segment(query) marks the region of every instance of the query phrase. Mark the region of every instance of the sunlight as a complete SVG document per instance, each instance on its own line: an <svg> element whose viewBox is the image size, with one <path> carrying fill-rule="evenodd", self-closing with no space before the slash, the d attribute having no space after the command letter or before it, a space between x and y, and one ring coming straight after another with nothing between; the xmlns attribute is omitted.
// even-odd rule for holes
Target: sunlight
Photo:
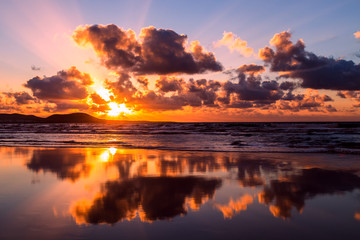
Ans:
<svg viewBox="0 0 360 240"><path fill-rule="evenodd" d="M99 87L96 91L96 92L100 97L106 101L110 101L111 100L110 97L114 95L110 92L110 90L103 87Z"/></svg>
<svg viewBox="0 0 360 240"><path fill-rule="evenodd" d="M112 147L108 149L111 154L111 155L115 155L116 151L117 153L117 148Z"/></svg>
<svg viewBox="0 0 360 240"><path fill-rule="evenodd" d="M117 148L113 147L111 147L107 149L100 155L100 158L101 162L108 162L110 159L111 158L114 156L117 151Z"/></svg>
<svg viewBox="0 0 360 240"><path fill-rule="evenodd" d="M132 112L132 110L126 107L125 103L123 103L119 104L115 102L112 102L108 103L108 107L109 106L111 110L106 114L113 117L119 116L121 114L131 114Z"/></svg>
<svg viewBox="0 0 360 240"><path fill-rule="evenodd" d="M108 162L110 157L110 154L108 150L104 151L100 156L100 160L103 162Z"/></svg>

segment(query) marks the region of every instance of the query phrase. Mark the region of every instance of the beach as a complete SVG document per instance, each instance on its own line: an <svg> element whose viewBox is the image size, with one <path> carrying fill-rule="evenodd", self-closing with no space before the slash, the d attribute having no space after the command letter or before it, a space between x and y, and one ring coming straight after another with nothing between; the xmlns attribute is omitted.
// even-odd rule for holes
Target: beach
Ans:
<svg viewBox="0 0 360 240"><path fill-rule="evenodd" d="M330 239L359 239L360 209L360 162L357 154L306 152L256 152L222 151L185 151L115 147L81 147L1 146L0 151L0 239L118 239L119 237L129 239L240 239L263 239L270 235L279 239L325 238Z"/></svg>

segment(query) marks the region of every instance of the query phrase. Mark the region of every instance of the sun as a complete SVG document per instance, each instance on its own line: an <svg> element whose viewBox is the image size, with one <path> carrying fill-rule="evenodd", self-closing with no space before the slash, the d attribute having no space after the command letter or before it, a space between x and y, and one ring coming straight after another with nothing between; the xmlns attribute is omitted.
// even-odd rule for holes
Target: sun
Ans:
<svg viewBox="0 0 360 240"><path fill-rule="evenodd" d="M102 86L97 86L95 91L101 98L107 102L106 104L107 104L110 110L103 112L103 114L105 114L111 117L116 117L120 115L131 114L133 114L133 110L127 107L125 103L119 103L112 101L114 97L114 95L111 90L107 89Z"/></svg>
<svg viewBox="0 0 360 240"><path fill-rule="evenodd" d="M125 103L117 104L119 103L113 102L109 102L108 105L110 109L111 110L107 112L107 115L113 117L119 116L121 114L131 114L132 112L132 110L126 107Z"/></svg>

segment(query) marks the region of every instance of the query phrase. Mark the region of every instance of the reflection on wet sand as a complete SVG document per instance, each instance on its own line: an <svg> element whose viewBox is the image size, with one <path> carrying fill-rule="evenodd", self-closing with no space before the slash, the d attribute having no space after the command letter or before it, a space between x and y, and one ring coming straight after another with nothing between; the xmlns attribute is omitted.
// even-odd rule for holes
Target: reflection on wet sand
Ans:
<svg viewBox="0 0 360 240"><path fill-rule="evenodd" d="M186 199L192 199L197 207L202 204L208 199L213 197L216 188L220 187L221 181L217 179L208 179L197 177L141 177L123 181L112 181L106 182L103 192L90 203L82 201L76 202L71 211L78 224L87 223L95 224L104 223L113 224L124 219L130 220L135 217L138 211L142 221L151 221L171 218L178 215L186 214Z"/></svg>
<svg viewBox="0 0 360 240"><path fill-rule="evenodd" d="M70 179L71 181L75 181L82 175L86 177L91 169L90 165L86 164L86 156L83 152L78 152L70 151L70 149L41 149L33 151L32 159L27 163L27 168L35 172L43 171L46 172L48 171L54 173L61 179Z"/></svg>
<svg viewBox="0 0 360 240"><path fill-rule="evenodd" d="M339 169L314 155L291 155L261 154L159 151L158 150L120 149L111 148L109 149L36 149L28 153L32 155L26 165L29 170L36 172L42 171L53 173L61 180L70 179L74 184L81 179L92 179L101 173L105 174L97 184L97 190L89 197L72 199L70 212L78 224L97 224L102 223L113 224L120 221L133 219L138 216L141 221L151 221L169 219L186 214L189 209L196 210L206 202L210 202L214 209L225 218L231 219L241 212L247 211L250 206L257 202L266 205L274 217L291 218L293 208L301 213L305 207L306 201L315 198L320 195L331 195L353 191L360 188L360 178L355 172L348 169ZM228 191L222 190L225 184L238 190ZM359 212L357 211L351 218L359 220ZM108 174L111 170L117 173L110 178ZM216 197L220 192L222 197Z"/></svg>
<svg viewBox="0 0 360 240"><path fill-rule="evenodd" d="M219 204L215 204L215 208L219 209L222 213L225 219L226 218L231 218L236 214L237 214L242 211L246 210L248 205L253 203L253 198L251 195L247 194L246 194L235 201L231 198L228 204L224 205Z"/></svg>
<svg viewBox="0 0 360 240"><path fill-rule="evenodd" d="M259 195L259 202L270 205L270 210L274 216L278 217L287 218L291 217L291 209L294 207L301 213L305 206L305 200L323 194L333 194L345 192L360 188L360 178L352 172L346 171L327 170L316 168L310 169L303 169L300 174L292 175L285 179L271 181L270 185L265 186L263 191Z"/></svg>
<svg viewBox="0 0 360 240"><path fill-rule="evenodd" d="M359 221L360 221L360 211L359 211L355 213L354 218Z"/></svg>

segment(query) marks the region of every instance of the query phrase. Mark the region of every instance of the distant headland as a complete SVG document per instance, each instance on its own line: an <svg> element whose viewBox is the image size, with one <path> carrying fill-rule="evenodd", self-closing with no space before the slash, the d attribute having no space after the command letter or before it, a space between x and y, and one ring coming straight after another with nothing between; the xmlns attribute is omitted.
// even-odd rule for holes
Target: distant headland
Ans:
<svg viewBox="0 0 360 240"><path fill-rule="evenodd" d="M59 114L54 114L50 116L45 118L36 116L34 115L27 115L15 113L11 114L0 114L0 123L115 123L126 122L128 121L120 120L110 120L97 118L85 113L81 113Z"/></svg>

